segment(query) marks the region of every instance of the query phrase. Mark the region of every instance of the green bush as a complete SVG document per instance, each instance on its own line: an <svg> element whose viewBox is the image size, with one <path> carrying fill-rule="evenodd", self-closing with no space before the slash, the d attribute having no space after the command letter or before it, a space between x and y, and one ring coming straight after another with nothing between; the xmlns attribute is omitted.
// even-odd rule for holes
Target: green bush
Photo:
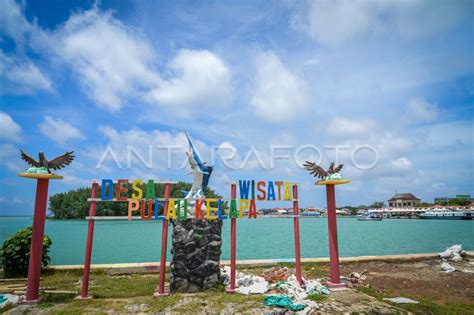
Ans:
<svg viewBox="0 0 474 315"><path fill-rule="evenodd" d="M18 231L15 235L7 239L4 243L0 251L0 265L3 269L6 277L22 277L27 276L28 270L30 251L30 247L32 235L32 227L28 227ZM42 266L44 268L49 264L50 258L48 254L52 241L48 236L44 236L43 243Z"/></svg>

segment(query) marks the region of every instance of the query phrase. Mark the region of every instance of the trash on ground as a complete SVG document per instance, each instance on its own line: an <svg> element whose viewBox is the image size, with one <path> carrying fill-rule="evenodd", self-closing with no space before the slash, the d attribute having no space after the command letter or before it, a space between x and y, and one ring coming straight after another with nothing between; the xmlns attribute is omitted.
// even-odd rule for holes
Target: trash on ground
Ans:
<svg viewBox="0 0 474 315"><path fill-rule="evenodd" d="M280 281L286 281L288 277L292 274L292 271L288 268L287 267L279 268L275 267L271 269L263 271L262 277L266 279L265 280L271 283L274 283Z"/></svg>
<svg viewBox="0 0 474 315"><path fill-rule="evenodd" d="M456 269L448 263L447 262L443 262L441 265L441 268L444 272L449 273L454 272Z"/></svg>
<svg viewBox="0 0 474 315"><path fill-rule="evenodd" d="M242 273L241 271L236 274L236 287L235 292L243 294L261 294L267 292L269 288L269 283L262 277L251 274ZM230 266L225 266L221 271L222 276L224 280L224 284L228 286L230 283Z"/></svg>
<svg viewBox="0 0 474 315"><path fill-rule="evenodd" d="M365 270L361 273L353 272L350 273L349 280L350 280L352 284L357 284L364 285L366 282L367 276L365 275L367 272L367 270Z"/></svg>
<svg viewBox="0 0 474 315"><path fill-rule="evenodd" d="M438 255L440 258L448 260L457 262L458 261L462 261L462 257L466 256L466 252L462 250L462 245L451 245L453 246L447 248L444 252L438 253Z"/></svg>
<svg viewBox="0 0 474 315"><path fill-rule="evenodd" d="M16 295L8 294L0 294L0 310L8 305L15 305L19 303L20 301L20 296Z"/></svg>
<svg viewBox="0 0 474 315"><path fill-rule="evenodd" d="M293 302L291 298L287 296L283 295L269 295L271 296L267 296L263 302L263 305L268 306L275 306L280 307L291 310L292 311L299 311L304 309L306 305L302 304L293 304Z"/></svg>
<svg viewBox="0 0 474 315"><path fill-rule="evenodd" d="M418 304L419 302L408 298L402 297L398 297L394 298L385 298L382 300L393 302L391 303L400 304Z"/></svg>

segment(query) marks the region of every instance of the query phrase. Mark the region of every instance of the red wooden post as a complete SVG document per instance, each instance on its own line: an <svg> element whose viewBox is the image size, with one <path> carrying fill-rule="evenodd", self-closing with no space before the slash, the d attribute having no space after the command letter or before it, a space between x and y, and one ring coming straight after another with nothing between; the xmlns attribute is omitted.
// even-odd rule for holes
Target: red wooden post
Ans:
<svg viewBox="0 0 474 315"><path fill-rule="evenodd" d="M330 264L331 280L326 284L330 287L339 287L346 286L345 284L340 282L339 257L338 249L337 230L336 213L335 192L335 188L333 184L326 184L327 204L328 228L329 243L330 255Z"/></svg>
<svg viewBox="0 0 474 315"><path fill-rule="evenodd" d="M235 291L235 286L236 278L235 280L236 270L236 218L231 218L231 262L230 283L230 287L226 289L226 292L230 293L234 293ZM231 199L235 199L236 197L236 184L232 182L231 187Z"/></svg>
<svg viewBox="0 0 474 315"><path fill-rule="evenodd" d="M92 254L92 249L94 232L95 220L90 217L88 224L88 233L87 237L86 246L84 266L83 274L82 287L80 299L86 299L91 297L88 294L88 288L89 284L90 270ZM90 201L89 216L92 217L96 215L96 201ZM91 195L91 199L96 198L98 189L98 182L93 182L92 186Z"/></svg>
<svg viewBox="0 0 474 315"><path fill-rule="evenodd" d="M39 302L39 290L41 270L43 246L44 230L46 215L46 211L48 192L49 179L37 179L36 195L32 233L29 262L27 288L25 303L33 304Z"/></svg>
<svg viewBox="0 0 474 315"><path fill-rule="evenodd" d="M299 222L299 218L296 216L294 218L294 229L295 251L295 259L296 277L300 284L303 284L302 280L301 267L300 244ZM293 187L293 209L294 215L299 215L297 214L299 213L298 206L298 188L296 184L294 184Z"/></svg>
<svg viewBox="0 0 474 315"><path fill-rule="evenodd" d="M163 220L162 233L162 244L160 262L160 275L158 291L154 293L154 297L160 297L166 295L165 291L166 263L167 248L168 226L168 219ZM170 196L170 183L166 183L165 186L164 198L166 198L164 202L164 216L166 217L168 209L169 200L168 199Z"/></svg>

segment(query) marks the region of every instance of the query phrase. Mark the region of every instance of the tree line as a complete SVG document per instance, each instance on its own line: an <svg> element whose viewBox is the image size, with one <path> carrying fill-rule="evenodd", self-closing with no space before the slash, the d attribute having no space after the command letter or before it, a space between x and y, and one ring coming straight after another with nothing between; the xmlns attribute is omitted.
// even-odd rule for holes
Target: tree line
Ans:
<svg viewBox="0 0 474 315"><path fill-rule="evenodd" d="M92 187L84 187L52 195L49 199L49 209L51 213L50 218L55 219L83 219L89 215L89 207L90 203L86 200L91 196ZM124 202L102 201L104 202L97 202L96 216L126 216L128 209L128 203ZM171 185L170 196L174 198L183 198L191 188L192 184L185 182L179 182ZM223 198L219 195L215 191L207 187L204 193L207 198ZM155 183L156 196L164 196L164 192L165 184ZM131 183L129 184L122 184L122 187L127 187L131 191ZM97 196L99 197L101 193L99 184ZM116 183L113 188L116 189ZM163 212L161 208L160 214Z"/></svg>

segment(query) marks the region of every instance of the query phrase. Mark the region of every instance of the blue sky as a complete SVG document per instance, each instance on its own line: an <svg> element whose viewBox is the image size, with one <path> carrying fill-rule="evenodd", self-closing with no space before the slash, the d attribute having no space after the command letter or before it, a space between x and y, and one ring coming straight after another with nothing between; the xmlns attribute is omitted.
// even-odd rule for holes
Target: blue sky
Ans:
<svg viewBox="0 0 474 315"><path fill-rule="evenodd" d="M186 147L185 130L191 134L204 158L210 160L213 151L215 168L209 185L225 196L229 195L228 181L241 179L286 180L301 183L301 205L324 207L325 191L313 185L313 179L298 166L306 158L319 159L325 165L336 159L345 165L343 174L354 182L338 189L338 205L357 205L390 198L396 192L410 192L429 202L436 196L474 193L473 185L474 7L472 1L225 1L134 1L55 1L49 2L0 0L0 170L2 185L0 196L0 214L31 214L33 207L35 183L15 175L27 167L18 156L19 147L35 156L41 148L51 157L73 149L77 156L73 164L61 172L66 179L50 183L50 194L86 185L93 179L107 178L192 180L182 166L185 158L184 150L172 150L168 168L166 145ZM105 152L114 152L121 169L108 153L100 164ZM127 149L131 147L135 150L127 164ZM141 163L137 154L152 166Z"/></svg>

